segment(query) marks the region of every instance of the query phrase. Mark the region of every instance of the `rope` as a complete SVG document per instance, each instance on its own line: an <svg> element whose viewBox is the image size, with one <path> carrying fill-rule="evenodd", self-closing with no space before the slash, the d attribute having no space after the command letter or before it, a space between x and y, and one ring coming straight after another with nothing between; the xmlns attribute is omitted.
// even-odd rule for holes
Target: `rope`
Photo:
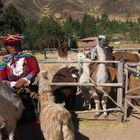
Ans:
<svg viewBox="0 0 140 140"><path fill-rule="evenodd" d="M140 112L140 110L133 105L130 101L125 98L125 101L130 105L137 111Z"/></svg>
<svg viewBox="0 0 140 140"><path fill-rule="evenodd" d="M128 94L132 92L132 91L139 90L140 88L140 87L136 87L136 88L131 89L126 92Z"/></svg>
<svg viewBox="0 0 140 140"><path fill-rule="evenodd" d="M109 100L110 98L111 100L117 107L121 108L123 107L121 107L115 102L113 98L108 95L98 84L93 81L91 77L86 73L88 72L85 72L86 74L89 78L89 79L97 90L99 90L104 93L104 94L108 96ZM78 63L83 70L83 67L78 59Z"/></svg>

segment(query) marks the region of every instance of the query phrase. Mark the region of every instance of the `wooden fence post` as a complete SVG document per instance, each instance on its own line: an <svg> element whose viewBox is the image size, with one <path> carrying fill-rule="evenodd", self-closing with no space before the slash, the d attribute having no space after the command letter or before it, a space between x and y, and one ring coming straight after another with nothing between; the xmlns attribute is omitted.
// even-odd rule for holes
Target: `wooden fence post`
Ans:
<svg viewBox="0 0 140 140"><path fill-rule="evenodd" d="M47 48L45 48L44 51L44 57L46 61L47 58Z"/></svg>
<svg viewBox="0 0 140 140"><path fill-rule="evenodd" d="M122 83L122 86L120 87L118 87L117 92L117 103L121 108L121 113L120 111L117 115L117 120L119 121L123 121L123 113L122 112L123 108L122 103L123 105L123 90L124 76L124 71L123 73L124 67L124 62L120 61L118 64L118 83Z"/></svg>
<svg viewBox="0 0 140 140"><path fill-rule="evenodd" d="M125 96L126 96L126 94L128 90L128 70L127 69L125 69ZM124 121L127 121L127 108L128 108L128 105L127 102L124 100L124 118L123 119ZM126 98L126 97L125 97Z"/></svg>

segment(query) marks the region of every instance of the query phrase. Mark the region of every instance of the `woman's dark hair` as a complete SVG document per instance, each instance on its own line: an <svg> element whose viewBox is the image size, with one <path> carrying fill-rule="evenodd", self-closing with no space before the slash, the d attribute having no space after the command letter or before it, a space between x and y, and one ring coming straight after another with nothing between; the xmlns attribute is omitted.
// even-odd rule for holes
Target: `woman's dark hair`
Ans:
<svg viewBox="0 0 140 140"><path fill-rule="evenodd" d="M5 42L4 44L5 48L7 46L11 46L15 48L17 51L18 49L18 52L22 50L21 46L21 42L11 42L13 43L9 42ZM8 54L9 54L8 50L6 49Z"/></svg>
<svg viewBox="0 0 140 140"><path fill-rule="evenodd" d="M21 42L11 42L13 43L9 42L4 42L4 46L10 46L21 47Z"/></svg>

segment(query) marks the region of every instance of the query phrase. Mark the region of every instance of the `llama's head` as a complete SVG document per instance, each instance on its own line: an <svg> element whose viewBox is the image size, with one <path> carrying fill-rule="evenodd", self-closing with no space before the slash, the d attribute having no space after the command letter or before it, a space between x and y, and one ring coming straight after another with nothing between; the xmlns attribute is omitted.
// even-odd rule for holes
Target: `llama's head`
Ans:
<svg viewBox="0 0 140 140"><path fill-rule="evenodd" d="M67 43L65 42L63 42L63 44L62 42L58 48L57 47L58 55L60 58L65 58L66 57L67 59L68 53L69 48Z"/></svg>
<svg viewBox="0 0 140 140"><path fill-rule="evenodd" d="M84 51L84 56L85 54L86 58L89 58L90 60L91 56L91 51L87 50L89 51Z"/></svg>
<svg viewBox="0 0 140 140"><path fill-rule="evenodd" d="M40 72L39 72L38 76L37 76L39 80L47 79L47 76L48 72L46 71L42 71Z"/></svg>
<svg viewBox="0 0 140 140"><path fill-rule="evenodd" d="M77 55L77 59L80 61L86 58L86 54L85 56L84 52L79 52Z"/></svg>
<svg viewBox="0 0 140 140"><path fill-rule="evenodd" d="M52 90L51 87L50 82L47 76L47 73L49 72L45 71L41 71L38 75L36 79L36 83L37 83L39 87L39 92L40 90L43 91L51 91Z"/></svg>
<svg viewBox="0 0 140 140"><path fill-rule="evenodd" d="M77 82L79 78L79 70L75 67L71 67L69 68L71 75L72 73L72 76L75 82Z"/></svg>
<svg viewBox="0 0 140 140"><path fill-rule="evenodd" d="M108 39L105 37L107 36L99 35L96 41L97 41L97 45L98 45L102 48L108 48Z"/></svg>

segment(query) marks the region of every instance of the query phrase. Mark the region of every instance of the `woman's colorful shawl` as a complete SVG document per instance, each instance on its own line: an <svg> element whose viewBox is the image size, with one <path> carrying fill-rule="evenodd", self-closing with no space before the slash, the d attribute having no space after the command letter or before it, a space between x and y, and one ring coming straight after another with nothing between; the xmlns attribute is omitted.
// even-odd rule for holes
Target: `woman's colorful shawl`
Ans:
<svg viewBox="0 0 140 140"><path fill-rule="evenodd" d="M2 60L0 62L0 70L6 69L4 68L6 67L8 62L15 62L21 58L31 56L33 56L32 52L29 50L24 50L22 51L21 51L16 55L9 54L4 56Z"/></svg>

